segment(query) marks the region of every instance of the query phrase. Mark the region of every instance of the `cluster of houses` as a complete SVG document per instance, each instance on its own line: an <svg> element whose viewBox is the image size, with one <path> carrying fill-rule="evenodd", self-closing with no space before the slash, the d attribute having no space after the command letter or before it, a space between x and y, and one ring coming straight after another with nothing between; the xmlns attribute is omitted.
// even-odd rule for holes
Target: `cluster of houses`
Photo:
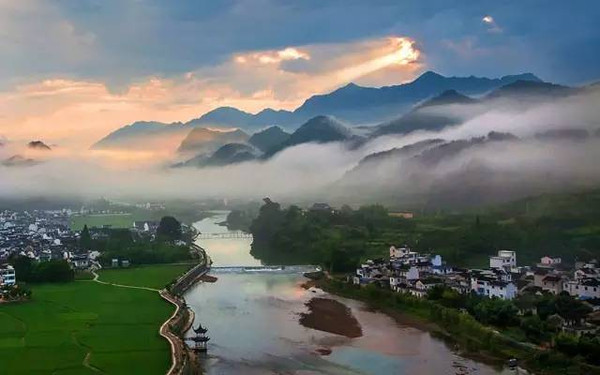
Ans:
<svg viewBox="0 0 600 375"><path fill-rule="evenodd" d="M159 225L159 222L155 221L134 221L131 229L135 232L141 234L146 234L155 235Z"/></svg>
<svg viewBox="0 0 600 375"><path fill-rule="evenodd" d="M66 210L48 211L6 211L0 211L0 263L4 262L13 254L30 257L39 261L47 261L53 259L65 259L65 253L74 253L78 247L78 234L70 230L69 217L70 213Z"/></svg>
<svg viewBox="0 0 600 375"><path fill-rule="evenodd" d="M10 256L24 256L39 262L64 259L68 261L74 269L87 269L91 267L100 267L98 262L99 252L81 248L79 240L81 233L70 229L70 216L78 213L67 209L56 210L13 211L9 210L0 211L0 287L15 285L17 278L14 268L8 263ZM157 222L150 221L134 222L131 231L142 234L154 235L158 226ZM110 228L90 228L90 234L93 239L100 239L108 236ZM119 267L129 267L129 260L113 260Z"/></svg>
<svg viewBox="0 0 600 375"><path fill-rule="evenodd" d="M411 250L408 246L399 247L391 246L389 250L389 259L370 260L361 265L353 276L353 283L359 285L377 283L398 292L409 293L418 297L424 297L430 289L436 286L446 286L460 293L474 293L484 296L510 300L525 291L559 293L564 292L588 302L595 310L600 308L600 268L597 261L584 263L579 261L575 266L575 270L563 267L560 257L544 256L537 265L521 267L517 266L517 255L515 251L501 250L495 255L489 257L489 269L467 269L452 267L446 264L440 255L423 254Z"/></svg>
<svg viewBox="0 0 600 375"><path fill-rule="evenodd" d="M534 286L550 293L557 294L564 292L584 300L589 300L600 299L600 266L597 261L585 262L576 262L574 269L563 266L561 258L547 256L542 258L532 273Z"/></svg>

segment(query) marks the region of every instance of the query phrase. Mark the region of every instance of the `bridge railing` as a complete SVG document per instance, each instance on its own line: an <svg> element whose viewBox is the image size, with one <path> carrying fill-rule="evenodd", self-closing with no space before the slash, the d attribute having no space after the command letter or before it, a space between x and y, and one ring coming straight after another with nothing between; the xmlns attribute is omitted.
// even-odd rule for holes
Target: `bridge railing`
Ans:
<svg viewBox="0 0 600 375"><path fill-rule="evenodd" d="M252 239L253 238L252 234L239 231L241 232L236 232L214 233L199 233L196 237L196 239L248 239Z"/></svg>

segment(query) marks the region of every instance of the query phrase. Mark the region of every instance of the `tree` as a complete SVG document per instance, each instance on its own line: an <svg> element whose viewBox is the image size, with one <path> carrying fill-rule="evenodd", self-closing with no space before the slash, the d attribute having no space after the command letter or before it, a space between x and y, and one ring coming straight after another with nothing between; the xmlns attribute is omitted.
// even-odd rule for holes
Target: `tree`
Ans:
<svg viewBox="0 0 600 375"><path fill-rule="evenodd" d="M490 324L503 327L518 324L518 320L517 316L518 310L512 302L496 298L484 298L478 304L474 306L474 315L476 319L485 324Z"/></svg>
<svg viewBox="0 0 600 375"><path fill-rule="evenodd" d="M520 324L521 328L525 333L528 338L535 341L539 341L543 339L545 335L545 329L543 321L536 315L531 315L533 316L526 317L522 319Z"/></svg>
<svg viewBox="0 0 600 375"><path fill-rule="evenodd" d="M85 224L82 231L81 232L79 240L80 248L83 250L87 250L91 249L92 244L92 240L87 224Z"/></svg>
<svg viewBox="0 0 600 375"><path fill-rule="evenodd" d="M557 296L555 302L557 313L562 317L570 324L578 324L582 320L590 313L593 312L591 308L579 300L575 299L568 295L562 295Z"/></svg>
<svg viewBox="0 0 600 375"><path fill-rule="evenodd" d="M555 342L556 348L560 351L569 355L578 355L578 338L573 335L565 333L559 333L556 337Z"/></svg>
<svg viewBox="0 0 600 375"><path fill-rule="evenodd" d="M74 280L74 272L71 268L67 261L63 260L50 260L50 261L38 263L34 270L34 281L41 282L66 282Z"/></svg>
<svg viewBox="0 0 600 375"><path fill-rule="evenodd" d="M72 281L74 278L74 273L67 261L63 260L52 260L45 262L34 262L31 258L20 256L18 256L11 259L11 263L14 267L18 280L29 282L61 282Z"/></svg>
<svg viewBox="0 0 600 375"><path fill-rule="evenodd" d="M171 216L163 216L161 220L157 229L157 236L160 238L173 241L178 240L182 238L182 231L180 222L175 218Z"/></svg>
<svg viewBox="0 0 600 375"><path fill-rule="evenodd" d="M519 310L523 314L531 314L534 310L536 306L535 304L536 298L532 293L525 293L518 296L514 301L514 303Z"/></svg>
<svg viewBox="0 0 600 375"><path fill-rule="evenodd" d="M34 270L34 264L32 259L25 256L14 255L9 259L9 263L15 268L15 272L17 276L18 280L27 281L32 281L33 274Z"/></svg>

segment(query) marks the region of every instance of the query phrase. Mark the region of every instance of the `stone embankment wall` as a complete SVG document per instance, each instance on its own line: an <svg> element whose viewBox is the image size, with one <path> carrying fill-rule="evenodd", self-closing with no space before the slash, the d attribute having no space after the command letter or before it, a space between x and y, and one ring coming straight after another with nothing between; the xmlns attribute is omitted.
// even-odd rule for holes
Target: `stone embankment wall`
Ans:
<svg viewBox="0 0 600 375"><path fill-rule="evenodd" d="M200 262L180 277L169 287L161 291L161 296L168 301L176 306L176 311L166 323L161 328L161 334L171 343L172 363L172 367L168 370L167 375L183 375L199 373L199 368L194 363L193 353L187 347L184 341L185 331L191 327L194 317L192 312L188 307L182 295L204 275L210 270L210 261L205 252L202 248L196 245L192 245L192 250L196 252L200 258Z"/></svg>
<svg viewBox="0 0 600 375"><path fill-rule="evenodd" d="M195 283L200 277L208 272L210 267L207 258L203 249L195 245L192 246L197 247L201 258L201 262L188 271L183 275L177 279L175 283L169 288L171 293L175 295L181 295Z"/></svg>

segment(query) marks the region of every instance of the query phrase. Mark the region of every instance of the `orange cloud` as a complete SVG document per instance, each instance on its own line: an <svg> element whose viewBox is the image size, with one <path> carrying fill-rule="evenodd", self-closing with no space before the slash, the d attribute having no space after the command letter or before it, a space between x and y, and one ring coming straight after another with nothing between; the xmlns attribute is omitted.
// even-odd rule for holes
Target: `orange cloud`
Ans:
<svg viewBox="0 0 600 375"><path fill-rule="evenodd" d="M10 91L0 92L0 135L25 141L33 138L84 149L111 131L138 120L152 120L166 122L187 121L219 106L232 106L254 113L268 107L279 109L294 109L311 95L326 92L352 81L366 85L390 85L413 78L421 66L421 54L414 41L405 37L389 37L348 43L292 46L279 50L254 51L235 55L220 65L203 67L176 77L149 77L130 86L122 93L111 93L103 82L57 78L17 86Z"/></svg>
<svg viewBox="0 0 600 375"><path fill-rule="evenodd" d="M296 60L301 59L306 60L310 60L310 56L307 52L291 47L284 48L286 49L275 51L266 51L247 54L242 54L235 56L234 61L241 64L245 64L251 62L255 62L261 64L277 64L283 61Z"/></svg>

